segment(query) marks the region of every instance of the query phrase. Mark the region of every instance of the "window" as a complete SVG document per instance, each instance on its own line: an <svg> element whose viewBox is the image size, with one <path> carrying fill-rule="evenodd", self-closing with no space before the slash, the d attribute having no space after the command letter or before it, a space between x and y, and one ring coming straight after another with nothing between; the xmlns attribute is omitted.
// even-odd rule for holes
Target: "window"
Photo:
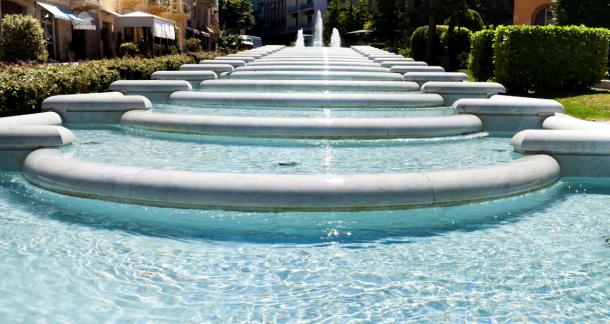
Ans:
<svg viewBox="0 0 610 324"><path fill-rule="evenodd" d="M551 25L553 22L554 15L552 10L550 6L540 9L536 14L533 23L535 25Z"/></svg>

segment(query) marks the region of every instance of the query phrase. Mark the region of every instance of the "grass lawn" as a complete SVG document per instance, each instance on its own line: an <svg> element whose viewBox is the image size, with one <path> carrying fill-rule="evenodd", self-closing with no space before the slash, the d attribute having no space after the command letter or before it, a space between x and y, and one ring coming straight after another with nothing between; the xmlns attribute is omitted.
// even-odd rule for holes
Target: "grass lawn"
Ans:
<svg viewBox="0 0 610 324"><path fill-rule="evenodd" d="M602 89L591 89L587 91L575 92L557 92L534 94L535 97L558 100L564 106L566 114L582 119L594 121L610 121L610 91Z"/></svg>
<svg viewBox="0 0 610 324"><path fill-rule="evenodd" d="M555 96L549 98L555 99L563 104L567 114L583 119L595 121L599 121L610 120L610 90L593 89L585 93L567 94L555 94Z"/></svg>

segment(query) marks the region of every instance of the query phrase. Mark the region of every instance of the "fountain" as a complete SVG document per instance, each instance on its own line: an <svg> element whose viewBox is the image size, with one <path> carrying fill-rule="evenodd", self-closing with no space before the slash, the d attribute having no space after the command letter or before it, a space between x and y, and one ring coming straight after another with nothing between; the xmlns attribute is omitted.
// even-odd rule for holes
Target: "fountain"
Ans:
<svg viewBox="0 0 610 324"><path fill-rule="evenodd" d="M318 9L317 13L315 25L313 43L313 47L322 47L323 45L323 23L321 15L321 13Z"/></svg>
<svg viewBox="0 0 610 324"><path fill-rule="evenodd" d="M330 43L330 47L341 47L341 39L338 30L335 28L333 28Z"/></svg>
<svg viewBox="0 0 610 324"><path fill-rule="evenodd" d="M295 43L295 47L302 47L306 46L304 44L303 30L302 28L298 30L297 34L297 38Z"/></svg>

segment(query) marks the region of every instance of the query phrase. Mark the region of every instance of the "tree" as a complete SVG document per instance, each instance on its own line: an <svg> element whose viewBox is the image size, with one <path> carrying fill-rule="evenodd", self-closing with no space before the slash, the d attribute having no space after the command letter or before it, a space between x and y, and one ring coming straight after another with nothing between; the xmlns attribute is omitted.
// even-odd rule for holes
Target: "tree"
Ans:
<svg viewBox="0 0 610 324"><path fill-rule="evenodd" d="M333 28L337 28L341 35L351 31L363 29L365 24L370 18L370 4L368 0L357 0L355 5L349 0L343 2L340 0L331 0L328 6L324 19L325 26L324 35L325 39L329 39Z"/></svg>
<svg viewBox="0 0 610 324"><path fill-rule="evenodd" d="M253 6L251 0L219 0L219 19L223 26L223 29L237 33L241 30L249 30L253 28L255 24L255 19L253 13Z"/></svg>
<svg viewBox="0 0 610 324"><path fill-rule="evenodd" d="M2 32L2 37L0 40L0 47L4 55L4 59L9 62L36 60L45 63L48 57L47 46L43 30L38 20L31 16L17 15L8 14L3 17L1 26Z"/></svg>
<svg viewBox="0 0 610 324"><path fill-rule="evenodd" d="M384 42L388 42L393 43L395 37L396 31L396 8L397 0L377 0L377 11L373 18L373 22L374 34L377 39Z"/></svg>
<svg viewBox="0 0 610 324"><path fill-rule="evenodd" d="M480 13L483 20L486 24L495 25L508 25L512 24L514 11L514 0L467 0L469 8L473 9Z"/></svg>
<svg viewBox="0 0 610 324"><path fill-rule="evenodd" d="M340 30L340 23L342 19L343 21L342 14L342 4L341 0L331 0L328 5L328 7L324 17L324 29L323 31L324 35L324 39L330 39L331 33L333 28L336 28Z"/></svg>
<svg viewBox="0 0 610 324"><path fill-rule="evenodd" d="M435 45L439 43L436 28L437 23L445 19L462 15L468 10L468 6L465 0L427 0L426 12L428 17L427 42L428 42L427 49L427 62L430 63L435 62L438 50ZM453 32L455 25L449 25L449 33ZM453 53L449 53L450 57Z"/></svg>
<svg viewBox="0 0 610 324"><path fill-rule="evenodd" d="M356 30L363 29L366 22L370 20L371 16L370 11L370 0L357 0L355 5L353 8L353 12L351 20L352 24L347 32Z"/></svg>
<svg viewBox="0 0 610 324"><path fill-rule="evenodd" d="M556 0L555 9L558 25L584 25L588 27L599 27L610 28L610 0Z"/></svg>

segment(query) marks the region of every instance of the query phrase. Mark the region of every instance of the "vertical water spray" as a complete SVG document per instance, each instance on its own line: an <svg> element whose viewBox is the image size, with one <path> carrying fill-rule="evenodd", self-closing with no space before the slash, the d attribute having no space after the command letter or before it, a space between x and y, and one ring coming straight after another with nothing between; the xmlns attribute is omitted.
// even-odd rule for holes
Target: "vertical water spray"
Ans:
<svg viewBox="0 0 610 324"><path fill-rule="evenodd" d="M330 47L341 47L341 40L340 35L337 29L335 28L333 28L330 43Z"/></svg>
<svg viewBox="0 0 610 324"><path fill-rule="evenodd" d="M303 33L303 29L302 28L298 30L297 34L297 38L295 43L295 47L303 47L305 46L304 41Z"/></svg>
<svg viewBox="0 0 610 324"><path fill-rule="evenodd" d="M317 12L314 31L313 46L316 47L322 47L323 45L323 23L321 13L319 9Z"/></svg>

